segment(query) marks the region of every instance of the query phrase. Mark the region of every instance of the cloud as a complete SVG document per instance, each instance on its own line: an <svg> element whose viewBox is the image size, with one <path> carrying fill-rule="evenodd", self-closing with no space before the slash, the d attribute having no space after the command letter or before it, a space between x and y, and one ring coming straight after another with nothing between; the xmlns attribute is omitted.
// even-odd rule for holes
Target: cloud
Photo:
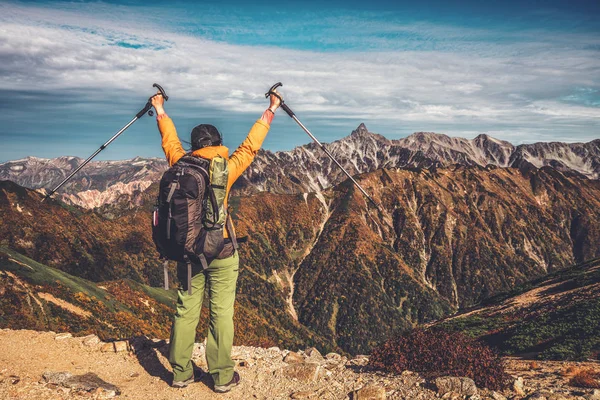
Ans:
<svg viewBox="0 0 600 400"><path fill-rule="evenodd" d="M164 26L149 12L130 13L126 6L93 5L91 12L73 4L60 8L6 4L0 6L0 84L4 90L23 92L75 93L81 104L93 104L106 96L147 98L151 93L153 81L162 83L172 97L189 105L232 113L258 113L265 108L264 92L273 82L282 81L287 103L300 115L337 126L343 121L362 121L391 130L382 134L391 136L407 129L438 130L449 133L492 131L504 134L515 129L542 140L564 140L577 135L578 140L590 140L598 136L600 109L597 100L588 99L600 89L600 38L596 35L558 33L540 30L509 32L420 23L400 24L371 15L342 16L318 22L320 33L334 32L316 39L345 49L337 51L302 50L256 44L232 44L205 38L173 25ZM221 37L223 29L235 30L238 35L265 34L262 27L252 28L243 24L243 20L232 18L229 26L222 15L207 25L213 36ZM297 27L275 26L274 32L289 35L302 24L296 21ZM315 33L305 32L313 41ZM343 38L340 32L353 32ZM575 96L588 96L579 102Z"/></svg>

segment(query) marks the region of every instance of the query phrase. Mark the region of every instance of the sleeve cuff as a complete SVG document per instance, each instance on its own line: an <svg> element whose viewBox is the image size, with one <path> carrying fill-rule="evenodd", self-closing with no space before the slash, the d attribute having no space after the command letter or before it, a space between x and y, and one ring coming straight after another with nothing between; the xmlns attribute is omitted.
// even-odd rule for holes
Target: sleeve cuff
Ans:
<svg viewBox="0 0 600 400"><path fill-rule="evenodd" d="M269 125L270 125L274 117L274 113L268 108L267 108L260 118L260 120L265 122Z"/></svg>
<svg viewBox="0 0 600 400"><path fill-rule="evenodd" d="M263 126L268 129L270 128L270 123L266 121L261 118L262 119L259 119L255 122Z"/></svg>

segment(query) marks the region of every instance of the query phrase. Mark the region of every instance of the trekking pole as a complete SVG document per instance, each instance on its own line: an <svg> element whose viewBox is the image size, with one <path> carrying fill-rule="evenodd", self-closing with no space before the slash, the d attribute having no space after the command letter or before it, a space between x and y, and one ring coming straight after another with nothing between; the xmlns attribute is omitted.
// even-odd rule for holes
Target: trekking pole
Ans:
<svg viewBox="0 0 600 400"><path fill-rule="evenodd" d="M81 164L58 185L45 196L42 200L43 201L49 198L78 172L84 167L97 155L109 145L120 135L147 112L150 116L154 115L150 108L152 108L151 99L155 96L151 96L148 100L144 108L139 111L133 119L114 135ZM162 87L154 82L153 87L156 87L165 100L166 101L168 100L168 96Z"/></svg>
<svg viewBox="0 0 600 400"><path fill-rule="evenodd" d="M333 156L327 149L302 123L295 115L295 114L284 101L282 97L278 93L274 91L277 87L283 86L281 82L278 82L269 89L269 90L265 95L266 99L272 94L279 98L281 102L281 108L292 118L329 157L345 174L373 205L380 211L382 211L380 207L367 193L359 184L344 168Z"/></svg>

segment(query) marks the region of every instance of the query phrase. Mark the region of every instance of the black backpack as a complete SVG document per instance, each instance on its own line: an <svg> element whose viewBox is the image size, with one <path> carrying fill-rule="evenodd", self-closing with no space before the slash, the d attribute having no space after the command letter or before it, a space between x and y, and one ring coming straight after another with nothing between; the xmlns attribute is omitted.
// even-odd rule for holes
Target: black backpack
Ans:
<svg viewBox="0 0 600 400"><path fill-rule="evenodd" d="M188 290L191 295L192 263L201 264L204 270L217 257L224 247L223 229L225 224L230 228L229 214L224 217L223 202L225 186L210 183L212 163L206 159L186 155L164 173L160 181L159 192L153 216L152 229L152 237L161 258L165 260L164 267L165 289L168 289L168 264L169 260L188 264ZM228 229L235 249L237 245L231 229ZM215 197L215 190L220 194Z"/></svg>

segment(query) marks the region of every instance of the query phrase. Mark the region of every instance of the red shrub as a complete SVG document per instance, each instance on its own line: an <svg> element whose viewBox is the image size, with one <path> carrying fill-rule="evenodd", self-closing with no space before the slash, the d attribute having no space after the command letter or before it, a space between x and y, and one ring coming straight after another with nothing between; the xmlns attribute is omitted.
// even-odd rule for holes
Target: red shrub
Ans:
<svg viewBox="0 0 600 400"><path fill-rule="evenodd" d="M407 370L418 372L428 378L443 376L451 376L468 377L474 380L478 386L496 390L504 388L509 381L509 377L505 372L503 363L499 355L484 344L468 336L458 333L451 333L441 330L424 330L418 329L396 337L379 346L372 352L369 363L372 367L397 374Z"/></svg>
<svg viewBox="0 0 600 400"><path fill-rule="evenodd" d="M588 388L600 388L600 374L590 369L586 369L588 370L583 370L574 375L569 381L569 385L577 387Z"/></svg>

